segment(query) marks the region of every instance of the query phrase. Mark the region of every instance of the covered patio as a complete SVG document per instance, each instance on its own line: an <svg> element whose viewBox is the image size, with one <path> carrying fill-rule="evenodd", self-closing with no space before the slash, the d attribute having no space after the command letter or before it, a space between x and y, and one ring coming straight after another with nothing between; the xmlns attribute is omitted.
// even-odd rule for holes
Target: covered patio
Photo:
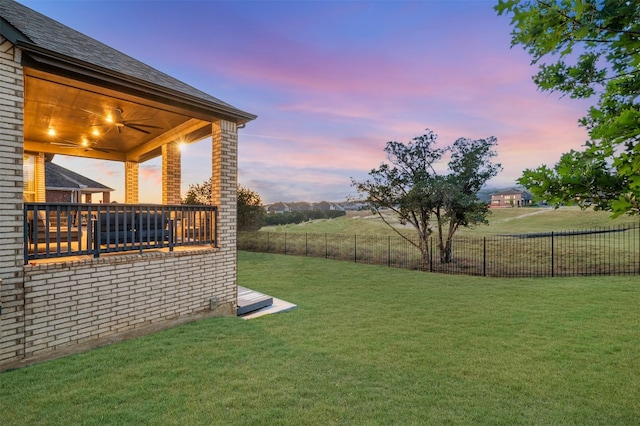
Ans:
<svg viewBox="0 0 640 426"><path fill-rule="evenodd" d="M237 162L235 150L230 152L237 142L237 129L256 117L215 98L111 48L17 4L9 4L3 15L15 28L15 32L6 31L10 41L20 48L24 83L24 162L24 202L47 203L44 175L45 159L58 155L73 156L119 162L123 166L124 184L124 204L132 206L139 203L139 165L158 156L162 158L162 206L180 205L181 199L181 146L211 137L213 201L223 217L227 214L221 207L225 196L231 197L236 187L223 188L230 183L222 178L226 161ZM28 10L26 17L18 15ZM229 158L222 158L226 150Z"/></svg>

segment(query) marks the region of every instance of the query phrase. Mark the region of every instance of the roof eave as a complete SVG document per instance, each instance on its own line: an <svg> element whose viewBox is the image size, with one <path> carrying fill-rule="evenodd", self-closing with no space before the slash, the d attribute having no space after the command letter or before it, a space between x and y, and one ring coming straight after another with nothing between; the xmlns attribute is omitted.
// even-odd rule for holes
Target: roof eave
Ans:
<svg viewBox="0 0 640 426"><path fill-rule="evenodd" d="M18 39L16 45L24 52L28 54L38 64L63 70L76 76L84 76L91 80L98 80L119 86L126 92L135 92L139 95L145 95L163 99L169 103L179 103L189 108L194 108L218 117L230 120L239 125L244 124L257 118L257 116L236 108L211 102L179 91L133 77L83 61L45 49L26 41Z"/></svg>

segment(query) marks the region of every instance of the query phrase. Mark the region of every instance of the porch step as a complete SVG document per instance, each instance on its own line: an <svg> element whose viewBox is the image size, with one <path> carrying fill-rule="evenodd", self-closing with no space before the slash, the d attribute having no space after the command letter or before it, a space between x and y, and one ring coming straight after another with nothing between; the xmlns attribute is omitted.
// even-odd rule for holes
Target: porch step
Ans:
<svg viewBox="0 0 640 426"><path fill-rule="evenodd" d="M238 286L237 316L241 316L248 313L273 305L273 299L272 297L247 288L240 286Z"/></svg>

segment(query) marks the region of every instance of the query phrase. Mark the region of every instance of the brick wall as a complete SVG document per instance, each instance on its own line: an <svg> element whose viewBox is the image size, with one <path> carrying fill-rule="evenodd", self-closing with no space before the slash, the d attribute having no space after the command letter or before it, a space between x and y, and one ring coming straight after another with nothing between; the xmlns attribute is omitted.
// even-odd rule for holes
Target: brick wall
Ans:
<svg viewBox="0 0 640 426"><path fill-rule="evenodd" d="M27 358L111 336L152 324L198 314L202 316L235 314L236 305L235 284L231 278L233 266L225 263L218 250L212 248L169 253L155 252L132 255L122 255L68 262L47 263L25 266L24 354ZM217 301L217 309L211 311L210 300L214 296Z"/></svg>
<svg viewBox="0 0 640 426"><path fill-rule="evenodd" d="M21 318L23 313L23 269L22 265L23 251L23 181L22 177L23 145L23 74L20 62L20 51L0 36L0 233L2 237L0 248L0 277L3 281L0 285L0 303L2 310L0 317L0 363L7 360L16 359L22 356L22 345L24 336Z"/></svg>

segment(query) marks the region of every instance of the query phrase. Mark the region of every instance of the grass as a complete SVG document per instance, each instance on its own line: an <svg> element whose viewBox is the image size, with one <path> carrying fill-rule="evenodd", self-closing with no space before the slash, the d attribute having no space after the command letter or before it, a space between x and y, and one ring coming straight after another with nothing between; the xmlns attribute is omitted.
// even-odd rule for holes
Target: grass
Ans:
<svg viewBox="0 0 640 426"><path fill-rule="evenodd" d="M587 210L583 211L576 207L564 207L557 209L545 207L533 207L529 208L495 208L490 210L489 225L481 225L471 228L461 228L457 234L471 237L476 236L487 236L501 234L511 234L597 228L604 227L613 227L628 223L637 223L637 219L625 216L613 220L610 213ZM262 227L261 232L313 233L324 234L373 235L384 236L396 234L376 216L368 212L348 212L347 216L329 220L325 219L281 226ZM416 231L410 226L400 227L409 235L413 235ZM399 225L397 220L390 214L387 218L395 225Z"/></svg>
<svg viewBox="0 0 640 426"><path fill-rule="evenodd" d="M640 302L640 288L635 277L540 279L496 279L440 275L318 259L240 252L238 283L297 304L296 311L246 321L236 318L209 319L74 356L0 374L0 409L3 424L281 424L286 425L309 424L637 424L640 420L640 320L636 310Z"/></svg>

